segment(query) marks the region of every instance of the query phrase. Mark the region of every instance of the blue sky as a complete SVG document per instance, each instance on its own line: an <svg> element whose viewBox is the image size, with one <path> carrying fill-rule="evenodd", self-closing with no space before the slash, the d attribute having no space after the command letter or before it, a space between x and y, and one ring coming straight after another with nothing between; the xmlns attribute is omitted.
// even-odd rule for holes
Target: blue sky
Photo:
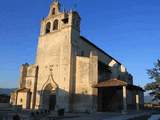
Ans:
<svg viewBox="0 0 160 120"><path fill-rule="evenodd" d="M89 39L98 46L114 57L126 66L129 72L133 74L134 78L134 83L143 87L147 82L152 82L148 78L146 73L146 69L152 68L153 64L160 56L160 1L158 0L102 0L61 0L64 7L68 9L73 7L76 2L77 4L77 10L80 14L82 19L81 24L81 35L82 35ZM34 63L35 59L37 43L40 29L40 23L42 18L48 14L49 7L51 0L2 0L0 3L0 58L0 88L14 88L18 86L19 74L19 69L20 65L26 62L30 63Z"/></svg>

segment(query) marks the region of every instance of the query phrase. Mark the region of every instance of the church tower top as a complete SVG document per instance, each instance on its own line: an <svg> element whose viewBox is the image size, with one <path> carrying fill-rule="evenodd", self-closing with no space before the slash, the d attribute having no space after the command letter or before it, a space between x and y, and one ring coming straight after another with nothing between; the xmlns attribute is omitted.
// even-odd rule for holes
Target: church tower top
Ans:
<svg viewBox="0 0 160 120"><path fill-rule="evenodd" d="M59 0L52 0L51 6L52 5L56 4L56 5L60 4Z"/></svg>
<svg viewBox="0 0 160 120"><path fill-rule="evenodd" d="M41 36L51 33L58 33L54 31L59 31L63 29L70 28L73 30L77 31L79 34L80 30L80 23L81 19L78 13L78 12L72 10L68 11L65 10L61 11L60 6L60 4L58 0L53 0L51 3L48 16L44 18L43 19L41 23L41 30L40 34Z"/></svg>
<svg viewBox="0 0 160 120"><path fill-rule="evenodd" d="M55 15L59 13L60 13L60 4L58 0L53 0L50 6L50 9L49 16Z"/></svg>

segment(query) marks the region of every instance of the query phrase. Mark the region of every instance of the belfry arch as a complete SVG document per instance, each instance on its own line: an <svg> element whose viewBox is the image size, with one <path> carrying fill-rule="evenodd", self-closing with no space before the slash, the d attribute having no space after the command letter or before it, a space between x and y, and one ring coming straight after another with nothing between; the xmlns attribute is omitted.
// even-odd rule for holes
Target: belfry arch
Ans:
<svg viewBox="0 0 160 120"><path fill-rule="evenodd" d="M49 21L46 25L46 30L45 31L46 35L48 33L50 33L51 29L50 31L51 27L51 23Z"/></svg>
<svg viewBox="0 0 160 120"><path fill-rule="evenodd" d="M59 23L57 19L53 22L53 30L58 30L58 25Z"/></svg>

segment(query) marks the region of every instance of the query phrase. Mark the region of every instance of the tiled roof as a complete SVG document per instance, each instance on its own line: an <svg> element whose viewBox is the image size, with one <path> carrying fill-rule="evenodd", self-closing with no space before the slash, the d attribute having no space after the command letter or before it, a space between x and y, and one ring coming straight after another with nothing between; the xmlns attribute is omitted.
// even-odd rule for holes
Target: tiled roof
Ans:
<svg viewBox="0 0 160 120"><path fill-rule="evenodd" d="M116 87L127 86L128 89L136 90L145 91L140 87L135 85L129 84L126 82L121 80L115 79L110 79L112 80L107 80L103 82L101 82L95 85L92 86L95 88L103 88Z"/></svg>
<svg viewBox="0 0 160 120"><path fill-rule="evenodd" d="M101 87L111 87L122 86L126 86L127 84L127 83L121 80L115 79L111 79L113 80L107 80L103 82L101 82L93 86L94 87L98 88Z"/></svg>
<svg viewBox="0 0 160 120"><path fill-rule="evenodd" d="M16 92L30 92L30 89L26 88L19 88L21 89L17 89Z"/></svg>

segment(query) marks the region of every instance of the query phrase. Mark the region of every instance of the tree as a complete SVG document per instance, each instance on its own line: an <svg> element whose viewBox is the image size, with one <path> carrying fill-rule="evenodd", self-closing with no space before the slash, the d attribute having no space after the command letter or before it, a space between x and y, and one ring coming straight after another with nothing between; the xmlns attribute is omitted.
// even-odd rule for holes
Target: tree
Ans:
<svg viewBox="0 0 160 120"><path fill-rule="evenodd" d="M149 91L149 94L153 97L153 101L155 101L160 102L160 60L159 58L155 64L154 63L154 68L150 69L147 70L147 74L148 74L150 79L154 80L154 82L149 83L145 86L145 90Z"/></svg>

